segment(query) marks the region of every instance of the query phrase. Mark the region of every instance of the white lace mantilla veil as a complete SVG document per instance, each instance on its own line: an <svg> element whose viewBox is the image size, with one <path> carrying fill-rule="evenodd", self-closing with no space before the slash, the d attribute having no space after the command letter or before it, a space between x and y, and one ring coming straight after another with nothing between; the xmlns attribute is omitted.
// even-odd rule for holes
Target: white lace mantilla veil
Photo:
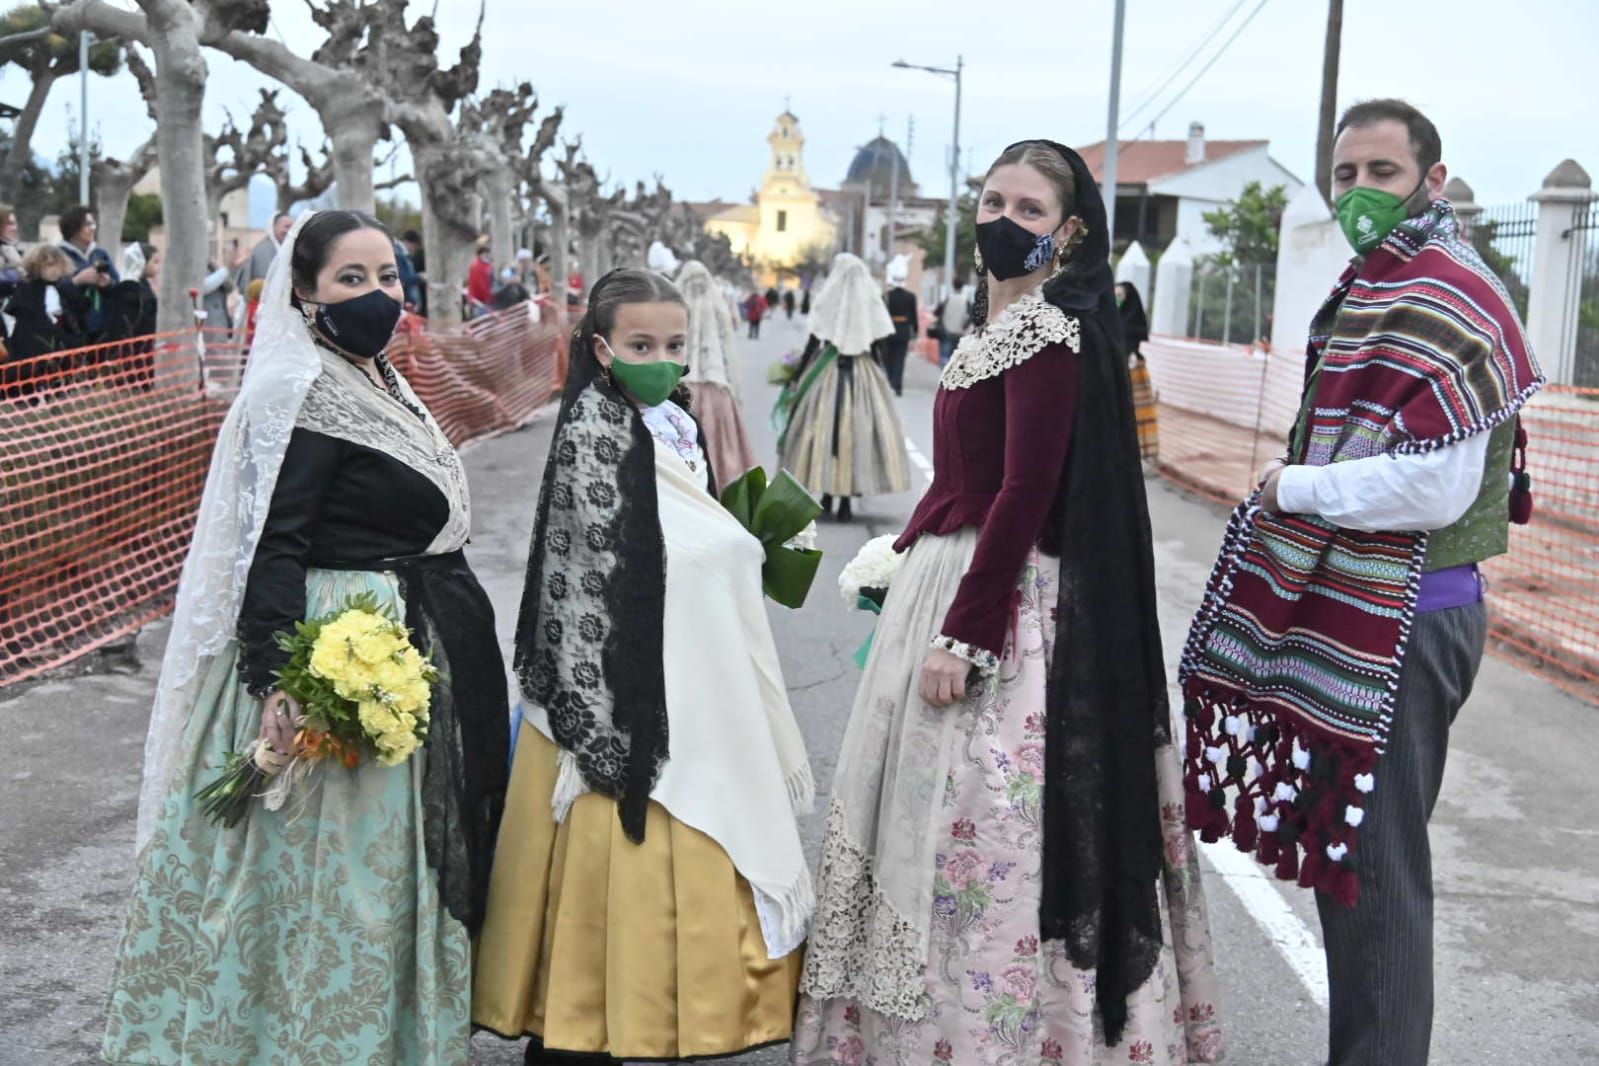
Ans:
<svg viewBox="0 0 1599 1066"><path fill-rule="evenodd" d="M842 253L835 257L832 269L813 302L809 332L825 341L831 342L842 355L861 355L869 350L873 342L894 333L894 326L878 287L864 262L852 253Z"/></svg>
<svg viewBox="0 0 1599 1066"><path fill-rule="evenodd" d="M248 363L241 389L222 425L212 458L192 541L182 572L147 737L135 845L141 853L152 835L181 753L180 747L197 692L215 658L234 636L248 574L269 510L278 475L305 396L322 370L322 361L300 312L291 305L291 263L298 236L316 212L300 214L278 251L266 278Z"/></svg>
<svg viewBox="0 0 1599 1066"><path fill-rule="evenodd" d="M690 260L683 266L675 281L687 305L689 321L686 382L707 382L727 387L737 398L740 369L734 322L720 287L706 266L698 260Z"/></svg>

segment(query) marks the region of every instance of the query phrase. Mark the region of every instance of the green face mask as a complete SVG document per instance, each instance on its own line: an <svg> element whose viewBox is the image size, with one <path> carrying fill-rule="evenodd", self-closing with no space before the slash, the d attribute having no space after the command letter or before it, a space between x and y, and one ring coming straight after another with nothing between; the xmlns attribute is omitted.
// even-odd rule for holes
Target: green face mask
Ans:
<svg viewBox="0 0 1599 1066"><path fill-rule="evenodd" d="M648 407L654 407L668 399L687 369L684 364L672 361L660 361L648 363L628 363L617 358L613 355L610 371L617 384L631 397Z"/></svg>
<svg viewBox="0 0 1599 1066"><path fill-rule="evenodd" d="M1356 252L1363 255L1375 248L1402 222L1410 216L1409 203L1423 185L1419 184L1416 190L1404 197L1386 191L1365 187L1354 187L1338 198L1335 207L1337 220L1349 243Z"/></svg>

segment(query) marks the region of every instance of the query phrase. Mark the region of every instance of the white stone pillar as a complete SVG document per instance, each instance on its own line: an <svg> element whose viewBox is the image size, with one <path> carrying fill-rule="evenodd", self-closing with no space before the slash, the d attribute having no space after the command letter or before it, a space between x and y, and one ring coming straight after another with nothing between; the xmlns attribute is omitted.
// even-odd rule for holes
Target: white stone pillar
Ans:
<svg viewBox="0 0 1599 1066"><path fill-rule="evenodd" d="M1286 354L1304 349L1311 320L1324 303L1353 254L1348 243L1314 185L1306 185L1287 204L1281 221L1271 335L1272 351Z"/></svg>
<svg viewBox="0 0 1599 1066"><path fill-rule="evenodd" d="M1127 248L1118 263L1114 279L1119 283L1130 283L1136 288L1147 307L1152 297L1150 263L1146 253L1139 242L1135 240Z"/></svg>
<svg viewBox="0 0 1599 1066"><path fill-rule="evenodd" d="M1586 233L1572 230L1594 199L1590 175L1573 160L1567 159L1547 175L1540 190L1529 198L1538 208L1529 299L1527 330L1532 350L1552 384L1572 384L1575 380L1575 348L1581 275L1580 256Z"/></svg>
<svg viewBox="0 0 1599 1066"><path fill-rule="evenodd" d="M1462 234L1469 242L1484 210L1475 200L1474 190L1456 175L1450 179L1443 191L1444 197L1450 200L1460 223Z"/></svg>
<svg viewBox="0 0 1599 1066"><path fill-rule="evenodd" d="M1183 238L1170 243L1160 257L1156 268L1152 304L1150 310L1150 328L1152 333L1172 335L1182 337L1187 335L1194 265L1194 256L1189 243Z"/></svg>

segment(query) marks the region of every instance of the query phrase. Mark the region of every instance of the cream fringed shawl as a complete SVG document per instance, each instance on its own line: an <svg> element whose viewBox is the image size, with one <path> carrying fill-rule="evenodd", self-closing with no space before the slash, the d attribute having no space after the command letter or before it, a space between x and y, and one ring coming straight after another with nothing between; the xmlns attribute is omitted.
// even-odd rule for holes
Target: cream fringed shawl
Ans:
<svg viewBox="0 0 1599 1066"><path fill-rule="evenodd" d="M668 446L656 440L655 455L660 526L666 550L666 594L663 624L663 652L671 751L650 795L674 817L714 839L753 888L769 958L780 958L804 943L815 896L795 817L813 806L814 788L808 757L788 700L761 589L762 546L705 490L702 465L696 473ZM563 753L555 802L558 819L586 789L570 757ZM551 732L542 709L527 707L527 719L548 736Z"/></svg>

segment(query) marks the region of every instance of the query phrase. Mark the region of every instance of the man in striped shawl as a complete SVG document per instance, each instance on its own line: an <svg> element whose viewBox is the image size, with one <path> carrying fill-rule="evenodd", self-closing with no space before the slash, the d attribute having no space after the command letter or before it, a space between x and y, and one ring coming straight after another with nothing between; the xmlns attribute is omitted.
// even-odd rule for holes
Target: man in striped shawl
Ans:
<svg viewBox="0 0 1599 1066"><path fill-rule="evenodd" d="M1543 382L1505 288L1464 238L1443 189L1447 176L1437 130L1421 112L1398 100L1356 104L1339 122L1332 179L1338 219L1357 255L1310 326L1304 400L1286 457L1266 468L1259 491L1236 512L1183 658L1189 823L1208 841L1227 834L1283 877L1316 889L1330 971L1330 1066L1425 1066L1433 1012L1431 867L1427 825L1441 784L1451 723L1470 692L1484 647L1487 626L1478 564L1509 549L1508 524L1531 513L1517 412Z"/></svg>

